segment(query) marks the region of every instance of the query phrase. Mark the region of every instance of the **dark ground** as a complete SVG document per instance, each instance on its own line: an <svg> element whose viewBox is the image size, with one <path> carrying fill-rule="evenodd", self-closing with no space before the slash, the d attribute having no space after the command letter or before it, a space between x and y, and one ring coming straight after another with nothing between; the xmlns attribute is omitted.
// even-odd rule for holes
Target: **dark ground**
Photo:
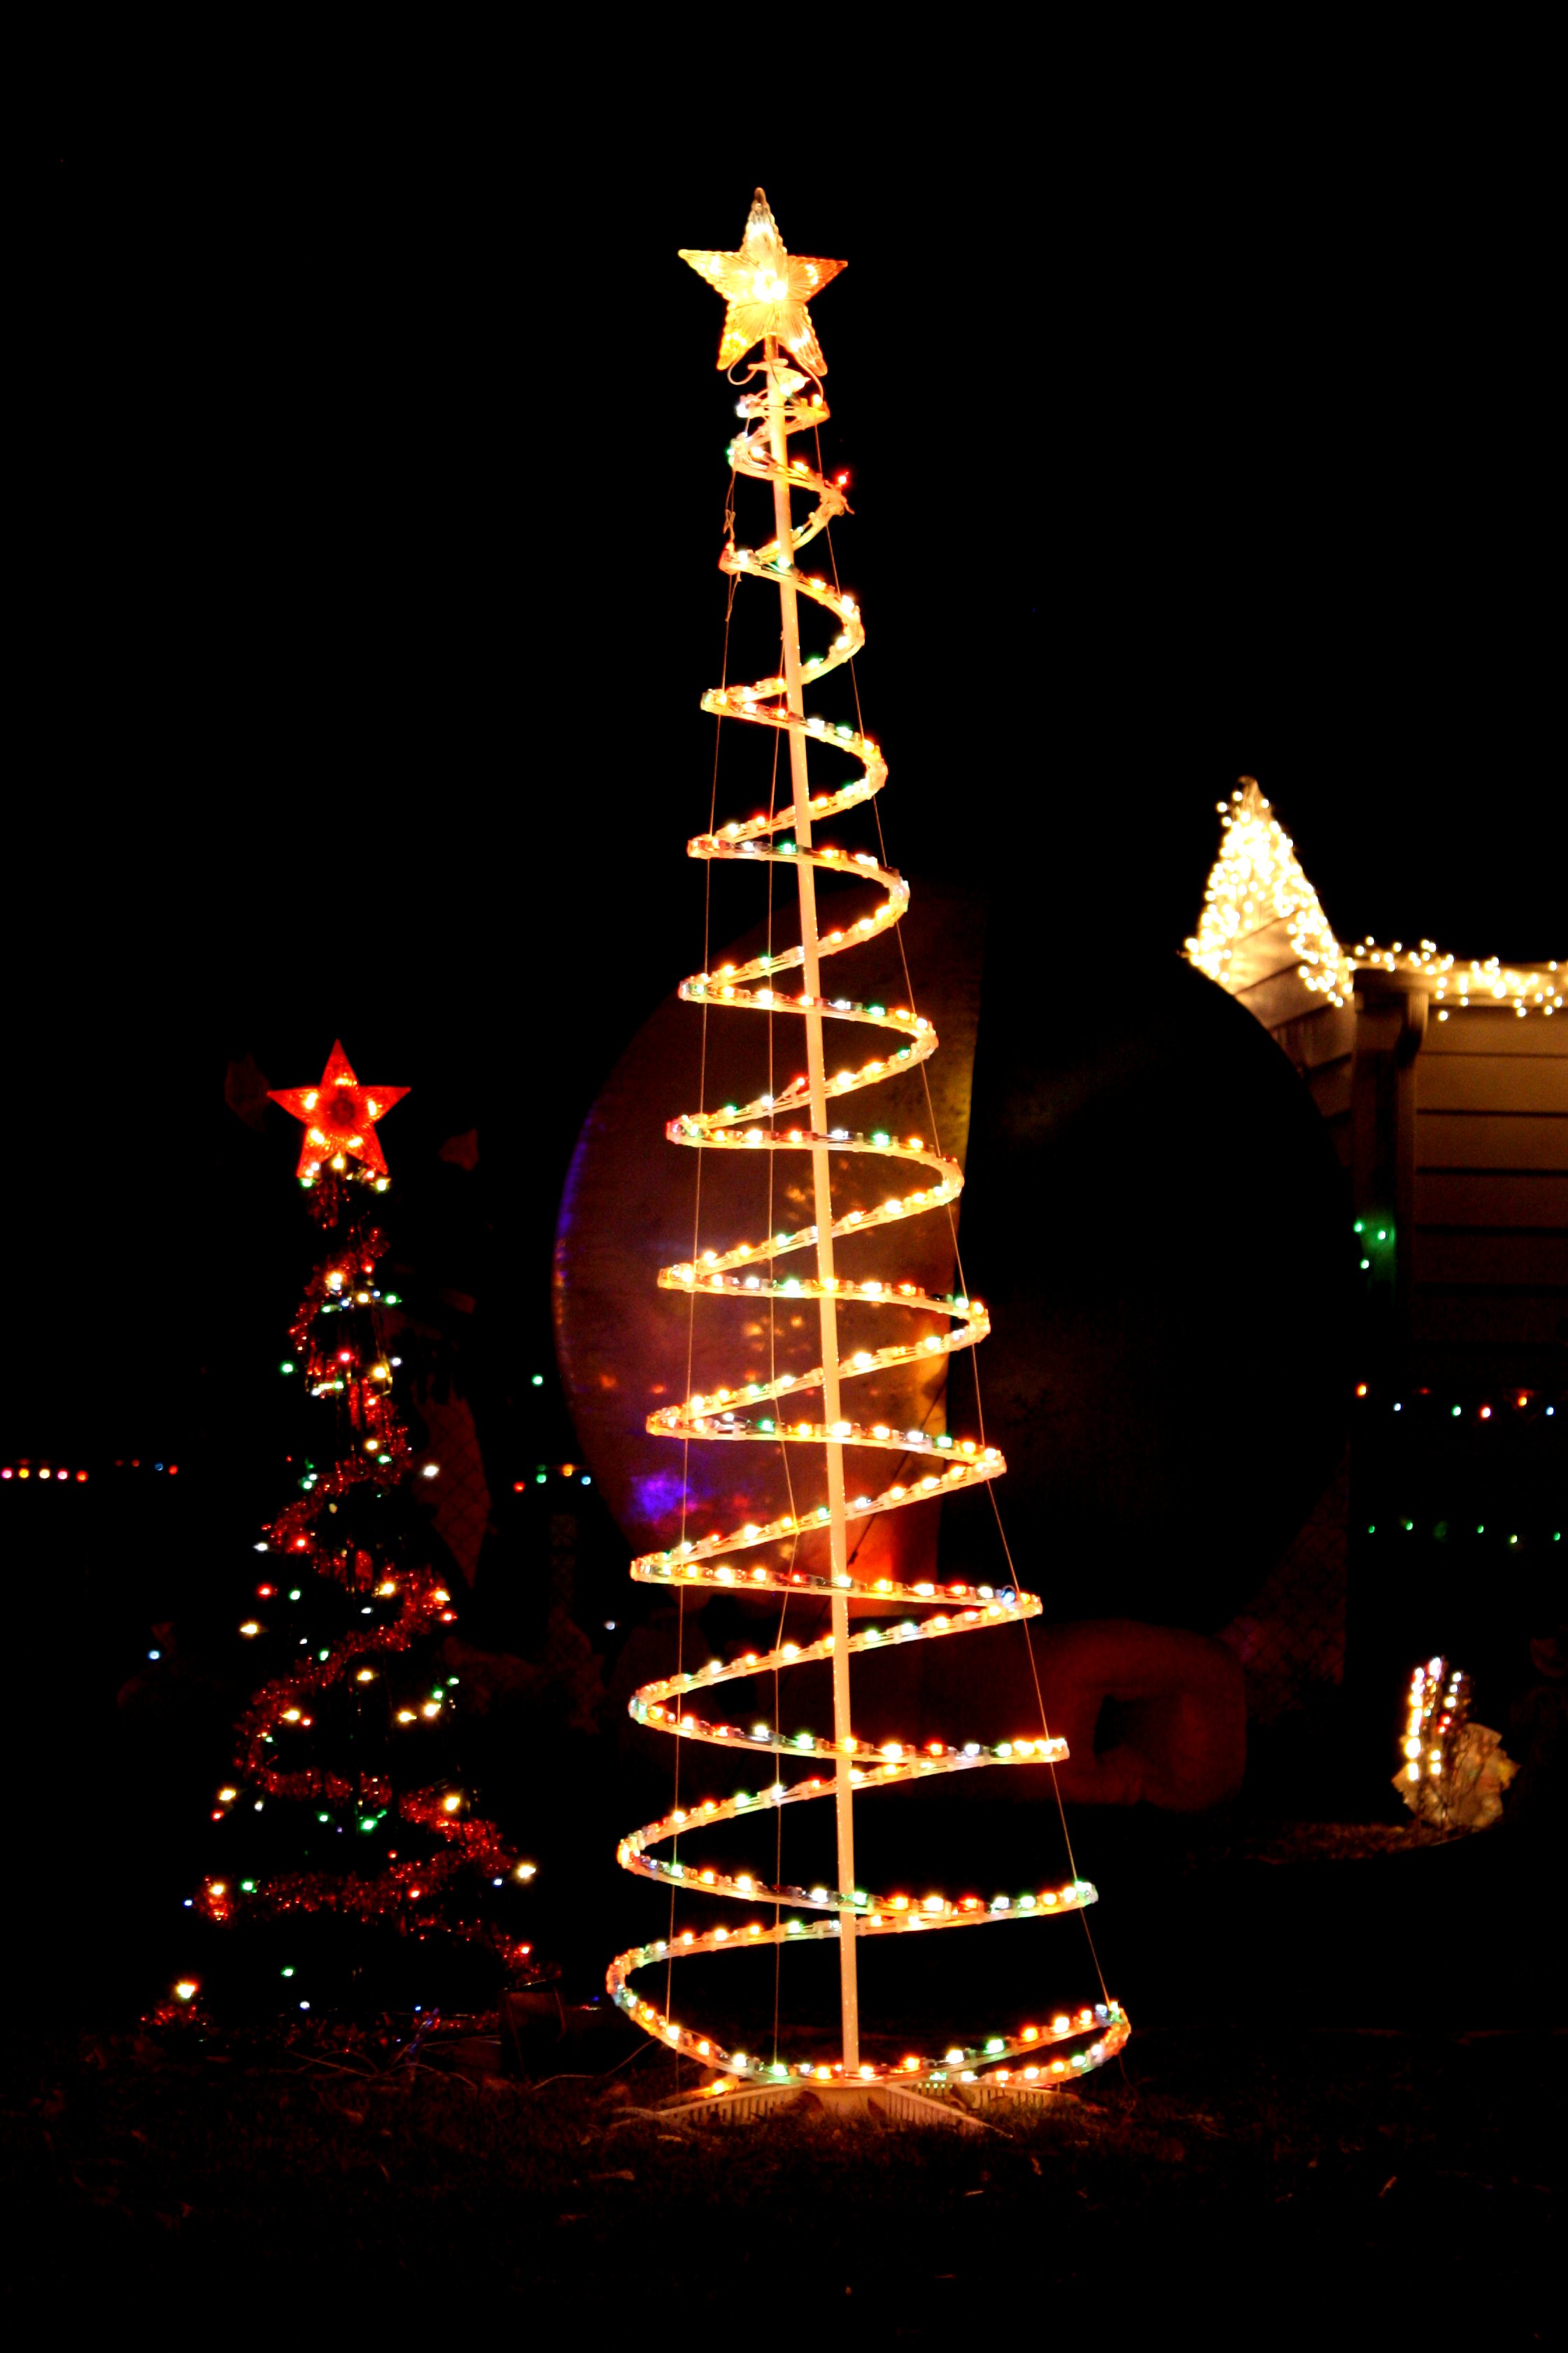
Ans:
<svg viewBox="0 0 1568 2353"><path fill-rule="evenodd" d="M653 2108L668 2063L651 2052L608 2080L565 2078L531 2088L490 2073L360 2076L316 2063L258 2067L195 2054L167 2058L140 2037L7 2051L3 2192L21 2245L54 2249L57 2318L148 2316L204 2330L257 2293L292 2331L340 2322L606 2322L672 2333L719 2316L768 2343L843 2316L895 2342L921 2342L1008 2317L1091 2326L1098 2343L1140 2342L1151 2324L1209 2344L1251 2344L1332 2325L1363 2341L1425 2311L1500 2347L1549 2342L1560 2326L1562 2288L1552 2244L1563 2181L1559 2122L1565 2050L1563 2030L1316 2031L1282 2022L1164 2027L1135 2037L1123 2063L1043 2112L1004 2113L985 2137L780 2120L756 2128L676 2126Z"/></svg>
<svg viewBox="0 0 1568 2353"><path fill-rule="evenodd" d="M14 2031L5 2059L2 2195L24 2248L48 2248L58 2316L81 2321L156 2310L164 2324L202 2325L272 2274L288 2284L288 2314L317 2324L446 2316L676 2327L722 2312L772 2337L798 2293L800 2327L852 2309L896 2342L1014 2314L1093 2325L1100 2342L1141 2342L1149 2325L1201 2327L1205 2342L1247 2344L1352 2322L1358 2333L1406 2324L1413 2306L1480 2327L1489 2347L1550 2341L1562 2301L1553 2252L1564 2088L1562 1980L1554 1968L1556 1848L1503 1829L1436 1841L1384 1823L1190 1825L1102 1816L1096 1937L1134 2037L1122 2059L1044 2111L996 2112L984 2136L821 2122L691 2126L659 2112L674 2065L611 2011L542 2004L509 2053L489 2019L456 2020L396 2064L391 2052L344 2031L288 2048L262 2032L177 2026ZM1005 2000L1009 1974L1039 1960L1045 1937L943 1937L909 1956L915 2007ZM1053 1978L1081 1957L1066 1936L1050 1948ZM716 1984L688 1993L710 2024Z"/></svg>

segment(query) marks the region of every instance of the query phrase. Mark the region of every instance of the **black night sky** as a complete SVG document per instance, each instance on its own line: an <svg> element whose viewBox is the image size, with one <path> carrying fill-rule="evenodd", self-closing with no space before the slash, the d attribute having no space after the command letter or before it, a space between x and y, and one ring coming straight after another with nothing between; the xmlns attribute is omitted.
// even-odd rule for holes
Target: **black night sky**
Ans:
<svg viewBox="0 0 1568 2353"><path fill-rule="evenodd" d="M13 1240L5 1424L13 1451L228 1446L245 1369L292 1297L295 1226L282 1117L264 1143L224 1107L225 1066L250 1053L274 1086L309 1079L340 1032L361 1072L413 1088L386 1137L405 1183L454 1132L480 1134L487 1313L532 1366L545 1360L550 1229L581 1114L634 1027L700 954L700 877L681 849L706 817L712 740L696 703L721 656L720 541L732 398L712 364L721 311L676 247L735 242L760 177L793 248L849 258L817 312L830 366L827 459L852 475L837 556L868 617L860 693L892 766L882 807L890 854L911 875L963 873L1026 926L1052 974L1107 947L1164 958L1190 928L1216 837L1214 804L1246 770L1272 796L1342 936L1432 937L1461 953L1535 958L1561 949L1561 878L1546 850L1552 765L1540 483L1544 426L1523 164L1482 190L1458 164L1420 203L1376 153L1243 192L1230 171L1194 161L1177 191L1083 192L1004 159L931 173L910 152L830 174L742 140L734 167L515 164L68 156L37 196L29 344L37 489L9 834Z"/></svg>

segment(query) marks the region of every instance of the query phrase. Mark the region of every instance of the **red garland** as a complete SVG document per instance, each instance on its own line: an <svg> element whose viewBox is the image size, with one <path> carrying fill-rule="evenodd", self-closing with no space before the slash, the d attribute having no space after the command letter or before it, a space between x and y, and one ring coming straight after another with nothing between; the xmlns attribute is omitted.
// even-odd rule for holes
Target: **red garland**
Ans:
<svg viewBox="0 0 1568 2353"><path fill-rule="evenodd" d="M289 1565L331 1579L351 1592L399 1599L399 1613L391 1622L342 1634L325 1659L312 1659L266 1683L238 1718L236 1778L268 1797L387 1811L439 1840L444 1849L419 1859L397 1858L375 1876L303 1871L247 1883L242 1894L231 1879L211 1876L192 1903L213 1922L324 1911L367 1921L394 1919L422 1935L433 1931L489 1947L512 1973L524 1968L531 1948L486 1922L442 1915L438 1906L465 1872L499 1880L517 1871L517 1860L488 1820L461 1816L459 1793L433 1787L397 1794L386 1774L351 1776L321 1767L289 1768L268 1754L279 1738L313 1724L302 1703L330 1692L363 1657L404 1651L418 1636L457 1622L450 1592L427 1565L379 1571L373 1555L349 1538L333 1543L326 1524L333 1501L367 1483L387 1491L410 1482L415 1468L408 1436L390 1397L392 1366L384 1352L375 1269L389 1245L379 1226L350 1222L349 1233L313 1270L289 1334L310 1386L339 1403L355 1448L319 1479L312 1492L289 1503L265 1531L268 1548L283 1555ZM321 1166L305 1187L311 1215L328 1229L353 1217L352 1185L369 1181L359 1167L339 1174ZM367 1311L375 1345L371 1358L342 1340L339 1315L350 1308ZM406 1091L381 1090L386 1103Z"/></svg>

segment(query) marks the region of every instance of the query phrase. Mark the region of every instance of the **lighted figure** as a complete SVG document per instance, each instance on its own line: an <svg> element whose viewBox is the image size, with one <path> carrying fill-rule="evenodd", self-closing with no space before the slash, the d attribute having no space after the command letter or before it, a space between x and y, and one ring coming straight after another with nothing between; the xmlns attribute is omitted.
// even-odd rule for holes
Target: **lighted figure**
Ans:
<svg viewBox="0 0 1568 2353"><path fill-rule="evenodd" d="M292 1323L283 1376L302 1381L336 1425L337 1448L321 1466L304 1464L298 1495L264 1531L253 1607L237 1631L258 1651L266 1677L238 1721L235 1767L215 1794L212 1818L224 1855L191 1902L200 1915L222 1924L324 1912L485 1947L507 1976L524 1970L530 1952L514 1913L517 1888L534 1875L476 1810L456 1768L452 1735L458 1677L441 1672L437 1646L457 1615L412 1496L439 1464L416 1461L396 1402L395 1293L379 1272L388 1244L378 1218L390 1181L374 1125L408 1090L360 1087L339 1045L319 1086L273 1096L308 1124L300 1182L326 1245ZM284 1965L278 1995L285 2006L310 2007L311 1976L298 1957ZM200 1981L193 1972L175 1989L177 2001L195 2001Z"/></svg>
<svg viewBox="0 0 1568 2353"><path fill-rule="evenodd" d="M1394 1781L1407 1806L1422 1824L1440 1829L1480 1829L1500 1818L1504 1796L1517 1767L1502 1750L1499 1734L1469 1718L1469 1678L1439 1656L1414 1669L1408 1692L1403 1763Z"/></svg>
<svg viewBox="0 0 1568 2353"><path fill-rule="evenodd" d="M1044 1723L994 1744L868 1742L853 1728L850 1655L1004 1627L1020 1629L1042 1606L1004 1569L994 1581L912 1582L855 1571L850 1545L875 1518L994 1480L1005 1466L997 1448L919 1417L856 1419L844 1390L973 1346L989 1328L979 1300L838 1271L837 1244L952 1203L963 1183L960 1166L923 1135L853 1131L830 1106L925 1061L938 1040L912 1007L826 995L824 963L895 925L909 902L907 883L877 857L825 843L817 828L880 791L888 769L862 729L806 715L803 688L850 661L866 637L857 602L826 576L800 572L800 553L847 507L840 487L787 448L792 435L816 431L829 411L804 373L824 365L805 301L844 265L792 259L759 189L739 252L683 256L727 297L721 366L763 345L745 371L732 471L771 486L774 535L754 550L730 540L720 560L726 574L772 584L779 595L783 658L779 674L705 694L705 711L782 735L788 746L790 805L696 838L688 848L696 859L788 866L797 880L800 942L682 983L687 1002L800 1020L806 1069L769 1093L677 1116L667 1129L672 1142L716 1153L787 1155L784 1168L809 1173L810 1220L709 1249L659 1271L659 1283L698 1300L774 1314L777 1302L807 1303L820 1343L816 1365L693 1395L650 1416L647 1428L668 1440L761 1447L787 1466L791 1507L721 1528L682 1525L678 1542L634 1560L631 1575L654 1585L826 1599L830 1630L812 1641L778 1644L644 1684L629 1702L634 1717L679 1738L748 1752L748 1790L675 1809L622 1841L623 1866L662 1885L738 1898L749 1910L740 1926L655 1941L617 1956L607 1977L614 1998L648 2033L711 2071L711 2094L743 2109L772 2090L873 2093L906 2114L926 2091L1047 2090L1098 2066L1128 2039L1126 2016L1110 1998L940 2053L883 2065L861 2058L856 1954L861 1938L1079 1913L1096 1895L1084 1879L991 1898L874 1894L856 1883L854 1799L887 1786L997 1765L1054 1766L1068 1751ZM764 2059L679 2022L629 1983L636 1971L704 1951L837 1939L840 1966L840 2040L836 2058L796 2051ZM783 1884L684 1859L692 1831L829 1798L837 1809L837 1885ZM832 1669L832 1733L783 1733L776 1722L727 1722L702 1710L717 1688L811 1661ZM835 1207L832 1168L855 1157L877 1165L882 1198L869 1208ZM818 922L818 877L858 884L853 912ZM826 1025L865 1039L854 1065L828 1071ZM802 658L801 602L827 618L827 646ZM855 767L848 778L810 777L811 747ZM864 1491L846 1470L849 1456L889 1463ZM907 1614L849 1625L852 1600ZM795 491L813 501L803 522L791 512ZM811 1769L786 1782L784 1758Z"/></svg>

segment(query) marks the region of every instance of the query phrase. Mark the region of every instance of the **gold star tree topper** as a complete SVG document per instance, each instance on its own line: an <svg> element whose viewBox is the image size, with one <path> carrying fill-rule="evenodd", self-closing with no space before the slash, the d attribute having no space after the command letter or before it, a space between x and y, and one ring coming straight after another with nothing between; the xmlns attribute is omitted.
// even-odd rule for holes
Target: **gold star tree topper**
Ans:
<svg viewBox="0 0 1568 2353"><path fill-rule="evenodd" d="M727 308L717 365L725 370L766 335L775 337L797 364L820 377L826 365L812 325L806 304L847 265L844 261L793 256L785 248L763 189L755 194L740 249L732 253L680 248L680 256L726 299Z"/></svg>

